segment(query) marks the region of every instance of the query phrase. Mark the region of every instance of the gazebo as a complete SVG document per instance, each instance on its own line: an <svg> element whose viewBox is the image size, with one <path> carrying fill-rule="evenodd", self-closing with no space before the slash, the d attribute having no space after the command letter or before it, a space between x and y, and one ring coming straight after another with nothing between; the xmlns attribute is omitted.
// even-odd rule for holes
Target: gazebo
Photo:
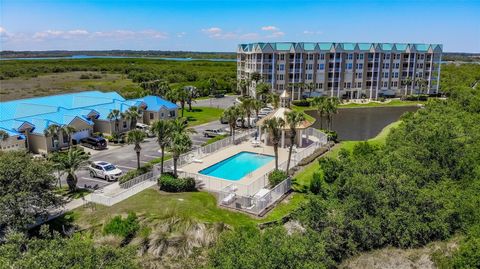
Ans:
<svg viewBox="0 0 480 269"><path fill-rule="evenodd" d="M280 107L258 121L257 120L256 126L258 130L258 136L261 141L262 139L262 128L264 123L267 119L276 118L282 118L286 123L286 113L292 110L285 107ZM309 128L313 124L305 120L301 122L296 126L297 135L296 140L297 138L297 146L302 148L303 141L302 136L305 129ZM284 148L286 144L286 138L288 138L287 134L290 132L290 127L286 124L281 130L281 147ZM266 132L263 140L266 146L269 141L268 136L268 132ZM283 101L281 105L284 105ZM307 134L307 140L309 139Z"/></svg>

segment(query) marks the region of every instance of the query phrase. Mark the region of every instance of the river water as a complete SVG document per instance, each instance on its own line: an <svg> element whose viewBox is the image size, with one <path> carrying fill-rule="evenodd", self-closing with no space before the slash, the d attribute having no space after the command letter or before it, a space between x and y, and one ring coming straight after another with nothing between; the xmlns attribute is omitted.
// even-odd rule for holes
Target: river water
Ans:
<svg viewBox="0 0 480 269"><path fill-rule="evenodd" d="M407 112L411 112L415 111L419 108L415 106L406 106L402 107L381 107L359 108L339 108L337 114L333 115L332 129L337 132L339 140L366 140L375 137L384 127L393 122L398 120L403 113ZM306 111L306 113L316 118L317 119L313 126L320 129L320 121L316 111ZM326 118L324 115L323 124L323 128L326 128Z"/></svg>

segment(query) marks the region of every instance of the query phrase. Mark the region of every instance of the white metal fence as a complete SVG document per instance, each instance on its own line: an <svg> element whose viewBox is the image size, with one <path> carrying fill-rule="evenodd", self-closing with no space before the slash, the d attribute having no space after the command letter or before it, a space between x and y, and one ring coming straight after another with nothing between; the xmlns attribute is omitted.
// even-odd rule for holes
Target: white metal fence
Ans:
<svg viewBox="0 0 480 269"><path fill-rule="evenodd" d="M154 172L152 171L153 172L148 172L132 179L123 183L119 184L120 188L125 189L127 189L132 187L135 185L151 178L154 177Z"/></svg>
<svg viewBox="0 0 480 269"><path fill-rule="evenodd" d="M151 177L141 182L136 184L129 188L110 196L97 191L91 194L89 200L91 202L108 206L111 206L124 200L148 188L157 184L157 177Z"/></svg>
<svg viewBox="0 0 480 269"><path fill-rule="evenodd" d="M232 191L230 186L227 187L219 193L219 203L223 206L240 210L248 212L254 214L259 215L266 210L266 209L277 201L285 194L290 190L291 186L291 178L288 178L283 181L270 190L269 190L261 195L250 196L242 195Z"/></svg>

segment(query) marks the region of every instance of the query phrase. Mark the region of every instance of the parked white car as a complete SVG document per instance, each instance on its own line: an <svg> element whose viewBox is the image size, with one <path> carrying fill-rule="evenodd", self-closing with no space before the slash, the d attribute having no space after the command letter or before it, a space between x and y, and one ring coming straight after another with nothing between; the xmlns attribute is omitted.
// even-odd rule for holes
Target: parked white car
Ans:
<svg viewBox="0 0 480 269"><path fill-rule="evenodd" d="M122 174L122 171L112 164L104 161L95 161L89 166L90 174L91 177L96 177L105 179L107 181L114 181L118 179Z"/></svg>
<svg viewBox="0 0 480 269"><path fill-rule="evenodd" d="M257 121L257 120L253 114L252 117L250 119L250 124L249 124L248 123L248 118L244 118L243 120L244 122L244 126L247 127L250 125L250 127L254 127ZM242 128L242 118L238 118L236 122L236 126L240 128L241 126Z"/></svg>
<svg viewBox="0 0 480 269"><path fill-rule="evenodd" d="M152 137L156 135L151 131L150 126L142 123L137 123L136 125L136 129L140 130L145 132L148 137Z"/></svg>

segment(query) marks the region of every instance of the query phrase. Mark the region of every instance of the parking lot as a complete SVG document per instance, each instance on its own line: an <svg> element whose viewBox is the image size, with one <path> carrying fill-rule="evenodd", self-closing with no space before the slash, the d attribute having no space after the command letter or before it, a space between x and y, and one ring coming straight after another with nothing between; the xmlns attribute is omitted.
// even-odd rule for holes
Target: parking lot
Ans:
<svg viewBox="0 0 480 269"><path fill-rule="evenodd" d="M136 168L137 164L136 155L133 145L126 145L118 146L113 144L109 144L107 150L96 150L85 148L85 150L91 154L90 161L105 161L113 164L125 173ZM203 132L208 129L224 129L229 126L226 124L221 124L219 120L217 120L205 124L193 127L197 133L191 134L191 138L193 143L193 148L201 147L209 138L208 137L204 137ZM156 141L156 137L148 138L141 145L142 149L141 154L141 164L144 164L154 159L161 157L160 149ZM94 178L90 177L88 169L84 169L77 172L78 182L78 187L102 187L112 183L100 178ZM236 96L224 96L226 97L195 101L195 106L204 106L226 108L234 104Z"/></svg>

